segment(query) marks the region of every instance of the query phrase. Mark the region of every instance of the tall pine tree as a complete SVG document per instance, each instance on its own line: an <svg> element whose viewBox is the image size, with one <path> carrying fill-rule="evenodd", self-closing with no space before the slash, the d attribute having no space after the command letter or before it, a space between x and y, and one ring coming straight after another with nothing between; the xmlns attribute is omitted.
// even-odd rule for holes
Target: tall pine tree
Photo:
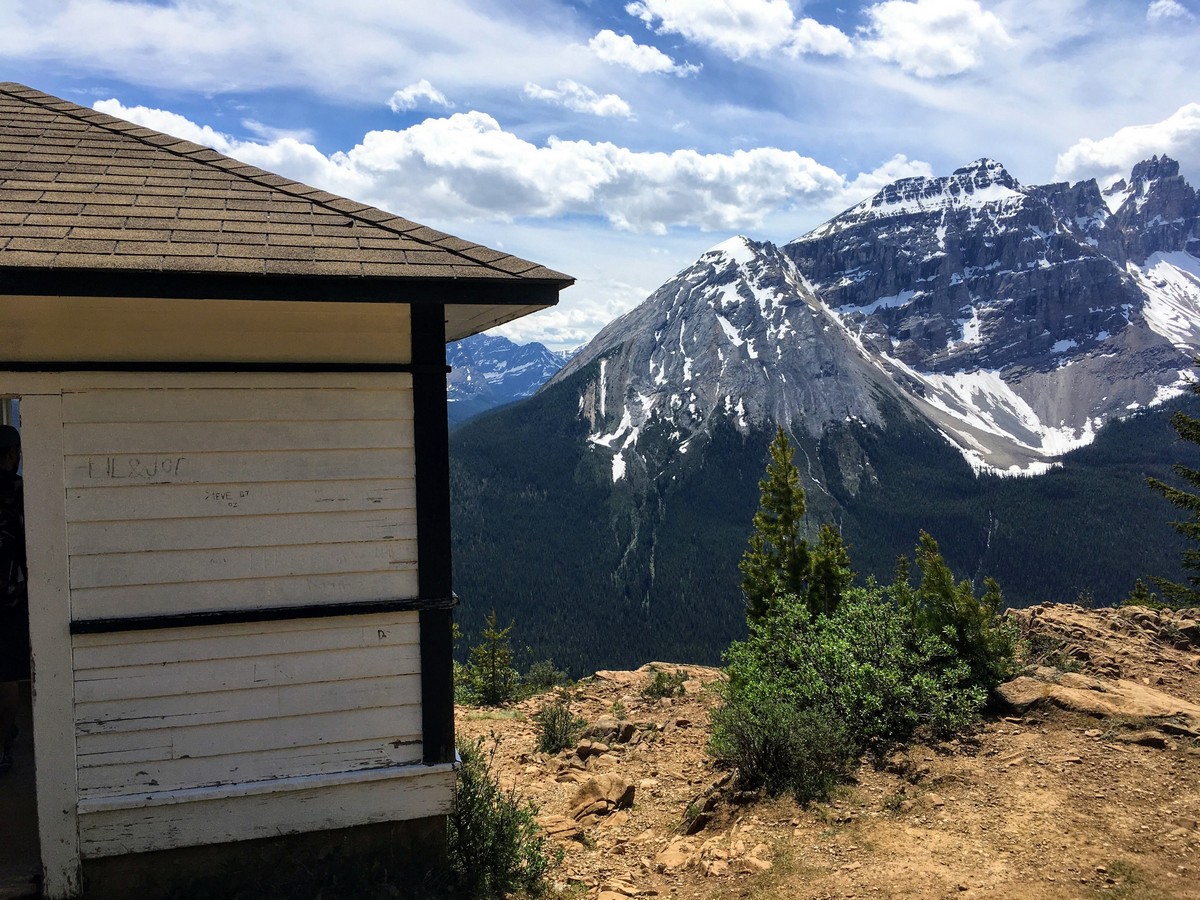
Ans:
<svg viewBox="0 0 1200 900"><path fill-rule="evenodd" d="M743 575L742 585L747 605L747 616L752 621L760 621L767 613L772 599L781 594L790 594L798 598L806 598L811 567L808 543L802 536L806 507L805 493L800 483L800 472L793 462L794 449L785 431L780 427L770 446L770 457L765 478L760 483L760 508L753 517L753 531L739 567Z"/></svg>

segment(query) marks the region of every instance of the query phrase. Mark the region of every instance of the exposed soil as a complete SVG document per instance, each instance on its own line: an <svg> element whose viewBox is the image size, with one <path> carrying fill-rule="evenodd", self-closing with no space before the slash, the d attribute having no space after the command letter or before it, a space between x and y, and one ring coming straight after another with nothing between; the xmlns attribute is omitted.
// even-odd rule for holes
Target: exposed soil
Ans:
<svg viewBox="0 0 1200 900"><path fill-rule="evenodd" d="M712 688L722 677L715 668L657 663L652 667L688 673L683 696L650 700L641 693L652 677L651 665L632 672L601 672L570 690L571 711L599 727L578 749L551 756L537 753L535 713L554 696L543 695L502 710L457 709L459 736L484 737L503 785L538 804L545 825L567 852L555 879L566 897L785 898L901 897L1028 898L1094 897L1167 898L1200 896L1200 611L1155 614L1142 609L1097 610L1049 604L1016 613L1034 650L1026 674L1003 689L1010 702L996 709L975 733L944 745L914 745L879 769L865 763L829 803L800 808L788 798L770 800L735 794L729 776L706 753L709 711L719 702Z"/></svg>

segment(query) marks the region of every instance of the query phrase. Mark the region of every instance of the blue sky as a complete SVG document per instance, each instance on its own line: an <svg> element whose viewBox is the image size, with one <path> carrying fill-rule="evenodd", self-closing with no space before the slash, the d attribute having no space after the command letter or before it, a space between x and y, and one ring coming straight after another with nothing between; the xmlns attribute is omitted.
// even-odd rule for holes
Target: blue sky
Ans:
<svg viewBox="0 0 1200 900"><path fill-rule="evenodd" d="M1150 153L1170 153L1200 185L1200 0L885 0L869 3L781 0L328 0L0 0L0 49L6 78L215 147L238 158L565 271L578 279L556 308L507 327L505 334L558 347L577 346L711 246L738 232L781 243L798 236L898 176L946 173L982 155L998 159L1023 183L1114 177Z"/></svg>

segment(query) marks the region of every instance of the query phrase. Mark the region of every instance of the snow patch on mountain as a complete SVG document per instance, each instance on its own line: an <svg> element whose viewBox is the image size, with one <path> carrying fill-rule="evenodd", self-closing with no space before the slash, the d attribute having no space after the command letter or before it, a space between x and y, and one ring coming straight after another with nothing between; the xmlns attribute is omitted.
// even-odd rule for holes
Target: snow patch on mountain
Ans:
<svg viewBox="0 0 1200 900"><path fill-rule="evenodd" d="M1141 268L1130 262L1127 270L1147 297L1143 314L1149 327L1182 350L1191 350L1200 345L1200 260L1185 251L1155 252Z"/></svg>

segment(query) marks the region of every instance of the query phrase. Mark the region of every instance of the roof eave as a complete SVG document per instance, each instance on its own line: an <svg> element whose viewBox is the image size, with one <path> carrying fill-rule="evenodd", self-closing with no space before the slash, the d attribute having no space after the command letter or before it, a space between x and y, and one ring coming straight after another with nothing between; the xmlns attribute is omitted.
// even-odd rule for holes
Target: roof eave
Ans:
<svg viewBox="0 0 1200 900"><path fill-rule="evenodd" d="M0 296L71 296L313 302L422 303L549 307L557 304L559 292L575 282L566 276L541 278L518 277L497 279L479 277L435 278L267 274L149 271L140 270L0 267Z"/></svg>

